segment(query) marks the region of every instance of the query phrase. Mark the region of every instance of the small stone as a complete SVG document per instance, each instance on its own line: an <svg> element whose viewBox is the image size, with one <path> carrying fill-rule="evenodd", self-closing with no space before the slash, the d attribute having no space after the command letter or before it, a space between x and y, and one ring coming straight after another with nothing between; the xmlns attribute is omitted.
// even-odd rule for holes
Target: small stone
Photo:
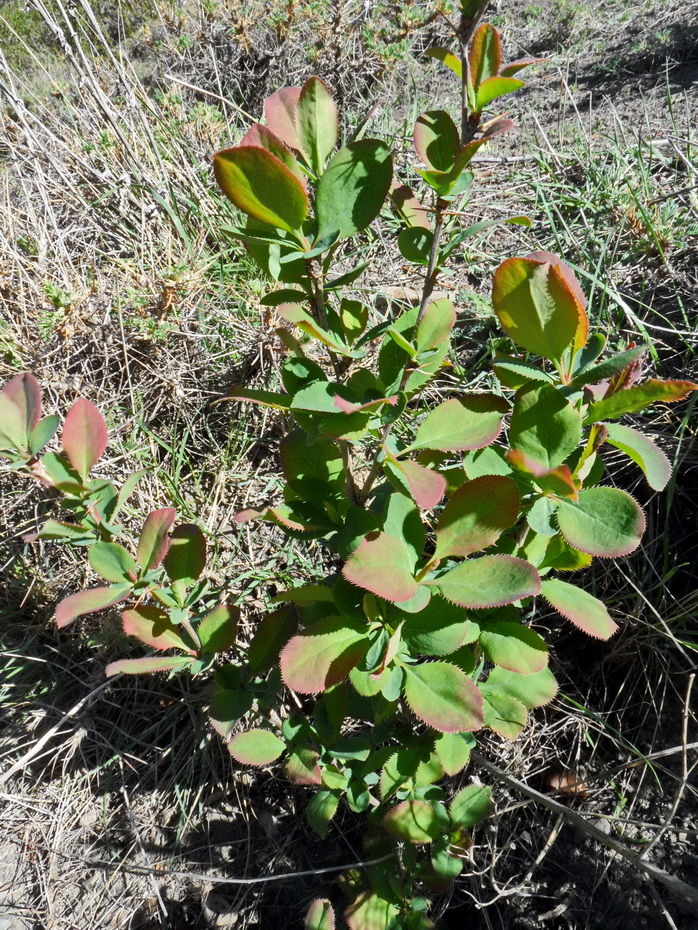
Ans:
<svg viewBox="0 0 698 930"><path fill-rule="evenodd" d="M688 834L689 833L682 831L678 833L678 841L684 843L688 841Z"/></svg>
<svg viewBox="0 0 698 930"><path fill-rule="evenodd" d="M610 835L612 828L611 824L608 820L604 819L600 819L596 824L598 830L606 835Z"/></svg>

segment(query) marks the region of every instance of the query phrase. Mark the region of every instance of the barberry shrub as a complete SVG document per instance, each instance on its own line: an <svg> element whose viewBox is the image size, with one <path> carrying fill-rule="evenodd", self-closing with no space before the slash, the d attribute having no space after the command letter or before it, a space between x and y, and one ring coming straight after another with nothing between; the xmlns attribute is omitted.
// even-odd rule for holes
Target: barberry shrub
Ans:
<svg viewBox="0 0 698 930"><path fill-rule="evenodd" d="M0 451L17 473L33 477L58 494L70 519L48 520L34 537L86 548L89 565L105 584L66 597L56 608L57 625L118 604L125 632L152 649L150 656L111 663L106 674L175 671L214 672L209 717L239 764L261 766L281 761L289 781L316 789L305 811L310 827L325 837L341 802L369 821L368 847L378 858L369 869L344 877L350 902L343 915L350 929L429 928L427 892L442 890L459 875L472 829L490 810L490 789L474 782L447 803L441 780L465 769L478 731L486 727L513 741L525 726L529 711L551 701L557 690L544 638L530 626L542 602L590 636L608 640L618 628L604 603L585 590L583 573L594 558L619 559L638 548L646 524L642 509L629 493L606 484L600 449L608 443L634 460L654 490L663 490L672 472L665 454L642 432L619 421L653 403L679 400L698 387L691 382L642 377L643 345L607 355L603 336L590 333L583 289L562 258L543 251L504 260L494 274L491 305L512 350L493 359L494 388L463 390L433 407L423 393L448 360L457 310L451 300L432 296L440 272L465 241L492 224L484 221L462 229L459 218L474 186L474 153L514 124L491 113L492 103L524 85L516 75L533 60L502 65L499 33L477 19L483 3L463 1L456 54L443 47L428 51L462 82L460 127L444 109L420 114L414 128L418 190L393 177L392 155L383 141L363 138L339 147L340 118L328 88L318 78L276 92L265 103L266 124L254 124L237 145L214 156L215 179L246 221L227 228L275 284L261 301L279 317L278 336L288 349L278 391L234 386L226 400L272 407L288 426L279 447L283 497L238 514L239 523L260 520L278 524L292 539L319 541L330 555L331 573L275 595L245 651L236 641L239 610L204 578L206 547L203 532L166 507L146 514L136 545L120 544L118 517L142 474L134 473L122 486L91 474L108 443L106 422L92 402L79 398L64 418L59 451L46 451L60 426L56 415L41 416L41 389L31 373L19 374L0 392ZM424 286L419 306L381 318L351 290L367 266L360 257L363 232L376 220L387 199L401 226L395 244L406 261L423 270ZM329 930L336 920L331 902L318 898L307 913L307 928ZM283 689L296 691L301 712L288 716ZM395 870L395 843L400 844L400 871ZM529 224L524 216L498 222Z"/></svg>

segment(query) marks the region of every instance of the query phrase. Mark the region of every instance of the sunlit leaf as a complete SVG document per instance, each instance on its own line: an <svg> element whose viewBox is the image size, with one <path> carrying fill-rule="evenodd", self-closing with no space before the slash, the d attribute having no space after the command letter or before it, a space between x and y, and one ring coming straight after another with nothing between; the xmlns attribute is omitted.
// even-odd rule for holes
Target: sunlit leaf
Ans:
<svg viewBox="0 0 698 930"><path fill-rule="evenodd" d="M335 914L329 899L316 899L310 905L306 913L304 930L335 930Z"/></svg>
<svg viewBox="0 0 698 930"><path fill-rule="evenodd" d="M460 150L460 140L458 131L449 113L444 110L434 110L421 114L415 124L413 137L416 150L423 162L432 170L447 172L453 168L457 156Z"/></svg>
<svg viewBox="0 0 698 930"><path fill-rule="evenodd" d="M644 513L632 496L620 489L603 487L593 487L580 491L578 502L561 501L557 514L558 526L565 539L574 547L591 555L608 558L618 558L634 551L639 545L645 529Z"/></svg>
<svg viewBox="0 0 698 930"><path fill-rule="evenodd" d="M273 762L281 756L286 749L285 743L268 730L254 729L236 735L227 746L232 757L242 764L257 766L264 766Z"/></svg>
<svg viewBox="0 0 698 930"><path fill-rule="evenodd" d="M436 662L405 667L406 676L404 688L407 701L416 715L430 726L439 731L453 733L477 730L482 726L482 698L473 681L460 668L445 662Z"/></svg>
<svg viewBox="0 0 698 930"><path fill-rule="evenodd" d="M516 522L519 510L519 493L515 483L511 478L500 476L484 476L465 483L453 494L441 513L436 529L436 550L433 557L441 559L449 556L466 556L494 544L502 533Z"/></svg>
<svg viewBox="0 0 698 930"><path fill-rule="evenodd" d="M565 397L551 385L533 383L522 388L517 392L511 417L509 436L511 447L529 457L546 472L557 468L579 446L582 436L582 419L578 410L569 403Z"/></svg>
<svg viewBox="0 0 698 930"><path fill-rule="evenodd" d="M297 160L293 154L283 141L268 128L260 124L253 124L238 144L243 147L252 146L267 150L284 164L298 180L305 191L307 191L307 178L303 173Z"/></svg>
<svg viewBox="0 0 698 930"><path fill-rule="evenodd" d="M458 774L468 763L471 749L475 747L475 739L466 733L442 733L435 739L435 751L445 773L450 776Z"/></svg>
<svg viewBox="0 0 698 930"><path fill-rule="evenodd" d="M41 390L34 376L28 372L23 372L10 380L0 393L0 448L20 450L27 450L29 443L29 437L39 422L41 411Z"/></svg>
<svg viewBox="0 0 698 930"><path fill-rule="evenodd" d="M407 451L418 449L431 449L443 451L457 451L477 449L488 445L496 439L502 428L504 415L510 408L505 399L493 394L469 394L457 399L448 400L432 410L418 428L414 442Z"/></svg>
<svg viewBox="0 0 698 930"><path fill-rule="evenodd" d="M137 566L131 555L123 546L111 542L99 541L89 549L88 558L90 565L94 571L107 581L112 582L135 582L137 575Z"/></svg>
<svg viewBox="0 0 698 930"><path fill-rule="evenodd" d="M322 785L322 773L318 763L319 756L318 752L307 747L298 747L290 752L287 758L285 766L285 775L292 783L300 785Z"/></svg>
<svg viewBox="0 0 698 930"><path fill-rule="evenodd" d="M487 608L505 605L529 596L534 596L540 593L540 578L535 568L528 562L505 555L488 555L480 558L465 561L438 578L425 582L436 586L446 599L463 607L478 608Z"/></svg>
<svg viewBox="0 0 698 930"><path fill-rule="evenodd" d="M480 634L479 642L487 659L494 664L521 674L529 674L541 671L548 664L548 652L545 642L541 636L531 629L519 623L511 621L495 621L487 624Z"/></svg>
<svg viewBox="0 0 698 930"><path fill-rule="evenodd" d="M350 930L384 930L393 925L393 921L399 915L399 909L392 903L376 893L370 892L364 892L344 911L344 916Z"/></svg>
<svg viewBox="0 0 698 930"><path fill-rule="evenodd" d="M283 679L289 687L302 693L316 693L324 690L344 679L365 653L369 644L367 624L344 617L330 617L318 621L289 640L281 652L280 662Z"/></svg>
<svg viewBox="0 0 698 930"><path fill-rule="evenodd" d="M108 440L108 434L105 420L95 405L85 398L80 398L72 406L65 419L62 434L62 445L65 453L74 469L85 479L106 448Z"/></svg>
<svg viewBox="0 0 698 930"><path fill-rule="evenodd" d="M267 124L270 130L276 135L287 145L296 150L300 150L300 142L298 137L297 118L297 110L302 88L298 87L284 87L266 99L264 105Z"/></svg>
<svg viewBox="0 0 698 930"><path fill-rule="evenodd" d="M138 545L137 560L143 571L148 571L158 566L162 561L167 551L169 542L168 532L176 517L176 511L172 508L162 508L151 512L145 519Z"/></svg>
<svg viewBox="0 0 698 930"><path fill-rule="evenodd" d="M526 85L525 82L513 77L501 77L497 76L488 78L482 82L477 91L477 112L481 111L496 99L511 93Z"/></svg>
<svg viewBox="0 0 698 930"><path fill-rule="evenodd" d="M607 434L606 441L622 451L640 466L647 479L649 485L655 490L660 491L665 488L672 474L672 466L666 455L648 436L630 427L615 423L606 424Z"/></svg>
<svg viewBox="0 0 698 930"><path fill-rule="evenodd" d="M161 671L167 671L189 667L193 661L190 657L176 656L170 657L149 657L121 660L111 663L105 667L106 678L112 677L117 674L126 674L130 675L143 674L148 674Z"/></svg>
<svg viewBox="0 0 698 930"><path fill-rule="evenodd" d="M177 648L190 653L194 653L184 642L172 623L166 611L156 605L140 605L122 612L123 629L126 634L135 637L145 644L159 650L166 650L172 648Z"/></svg>
<svg viewBox="0 0 698 930"><path fill-rule="evenodd" d="M556 681L548 666L535 674L519 674L497 666L490 671L485 684L489 691L505 694L521 702L525 707L530 709L542 706L550 702L556 695L558 688Z"/></svg>
<svg viewBox="0 0 698 930"><path fill-rule="evenodd" d="M542 595L551 605L557 611L589 635L607 641L618 629L616 623L612 620L604 603L586 591L557 579L544 579L542 583Z"/></svg>
<svg viewBox="0 0 698 930"><path fill-rule="evenodd" d="M589 406L585 423L589 424L607 420L617 419L626 414L638 412L657 402L668 403L682 399L698 388L695 383L687 381L662 381L655 379L651 379L641 384L632 386L620 391Z"/></svg>
<svg viewBox="0 0 698 930"><path fill-rule="evenodd" d="M384 532L371 534L364 539L345 564L343 574L346 579L356 585L394 602L407 601L417 593L418 585L414 578L414 560L405 542L397 537Z"/></svg>
<svg viewBox="0 0 698 930"><path fill-rule="evenodd" d="M476 31L472 41L469 58L471 79L473 86L476 91L484 81L498 75L501 64L501 44L498 31L490 23L484 23Z"/></svg>
<svg viewBox="0 0 698 930"><path fill-rule="evenodd" d="M304 84L299 97L295 114L299 146L309 166L316 176L320 177L326 161L338 140L339 129L337 109L325 84L316 77L312 77Z"/></svg>
<svg viewBox="0 0 698 930"><path fill-rule="evenodd" d="M315 204L318 228L316 242L330 241L337 236L344 239L367 227L377 216L386 198L392 178L392 160L389 150L382 142L364 139L353 143L340 150L331 160L318 184Z"/></svg>
<svg viewBox="0 0 698 930"><path fill-rule="evenodd" d="M111 606L128 597L132 590L132 584L117 584L109 587L104 587L88 589L67 597L57 605L55 615L56 624L60 629L66 626L78 617L95 612Z"/></svg>
<svg viewBox="0 0 698 930"><path fill-rule="evenodd" d="M451 803L450 814L452 823L461 827L470 828L474 827L488 815L492 806L490 787L472 784L460 790Z"/></svg>
<svg viewBox="0 0 698 930"><path fill-rule="evenodd" d="M426 56L438 60L456 74L459 79L462 79L462 62L455 54L447 49L440 47L431 47L425 53Z"/></svg>

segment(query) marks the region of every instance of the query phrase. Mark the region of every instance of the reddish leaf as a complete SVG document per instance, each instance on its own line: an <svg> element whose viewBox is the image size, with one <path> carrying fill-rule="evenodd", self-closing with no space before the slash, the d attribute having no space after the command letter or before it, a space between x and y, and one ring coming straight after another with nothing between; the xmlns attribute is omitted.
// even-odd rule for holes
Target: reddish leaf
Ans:
<svg viewBox="0 0 698 930"><path fill-rule="evenodd" d="M413 666L405 666L405 696L414 713L427 724L440 732L457 733L476 730L483 726L482 697L474 683L461 669L447 662L434 662Z"/></svg>
<svg viewBox="0 0 698 930"><path fill-rule="evenodd" d="M311 903L306 914L304 930L335 930L335 918L334 911L330 902L328 899L316 899Z"/></svg>
<svg viewBox="0 0 698 930"><path fill-rule="evenodd" d="M436 530L437 545L434 557L440 559L450 555L465 556L494 544L502 533L516 522L519 509L519 495L515 482L508 477L491 475L479 477L466 483L455 492L440 515Z"/></svg>
<svg viewBox="0 0 698 930"><path fill-rule="evenodd" d="M285 770L286 777L294 784L305 785L322 785L322 773L318 764L319 754L311 749L303 747L290 753L286 761Z"/></svg>
<svg viewBox="0 0 698 930"><path fill-rule="evenodd" d="M128 597L132 589L132 584L119 584L106 587L89 589L67 597L57 605L55 616L57 626L62 629L78 617L95 612L111 606Z"/></svg>
<svg viewBox="0 0 698 930"><path fill-rule="evenodd" d="M286 87L278 91L265 100L265 114L268 128L287 145L296 150L300 149L297 124L298 106L302 87Z"/></svg>
<svg viewBox="0 0 698 930"><path fill-rule="evenodd" d="M176 669L182 669L191 665L192 659L180 656L171 657L157 657L121 660L108 664L105 670L106 677L111 677L117 674L143 674Z"/></svg>
<svg viewBox="0 0 698 930"><path fill-rule="evenodd" d="M39 421L41 414L41 393L39 385L34 376L27 371L12 378L0 393L0 444L7 448L27 449L30 434Z"/></svg>
<svg viewBox="0 0 698 930"><path fill-rule="evenodd" d="M403 474L409 486L413 498L418 507L428 510L436 506L441 500L445 492L447 483L445 478L437 472L427 468L413 461L396 461L395 464Z"/></svg>
<svg viewBox="0 0 698 930"><path fill-rule="evenodd" d="M423 353L441 346L449 337L456 320L455 308L451 300L444 298L430 301L415 333L415 342L418 353Z"/></svg>
<svg viewBox="0 0 698 930"><path fill-rule="evenodd" d="M151 512L146 518L138 544L137 559L142 571L148 571L158 566L164 558L168 548L169 542L167 534L176 517L176 511L172 508L163 508Z"/></svg>
<svg viewBox="0 0 698 930"><path fill-rule="evenodd" d="M62 434L62 446L73 468L85 479L94 465L104 452L108 441L108 434L105 420L95 405L85 398L79 398L71 408L66 417Z"/></svg>
<svg viewBox="0 0 698 930"><path fill-rule="evenodd" d="M140 606L122 612L123 628L126 634L135 637L145 644L159 650L166 650L174 647L193 654L193 650L186 646L171 622L168 615L162 608L153 605Z"/></svg>
<svg viewBox="0 0 698 930"><path fill-rule="evenodd" d="M407 223L411 227L419 227L427 229L431 229L431 224L429 214L423 205L419 202L411 189L405 185L400 185L396 181L390 193L390 198L395 208Z"/></svg>
<svg viewBox="0 0 698 930"><path fill-rule="evenodd" d="M371 534L364 539L346 563L342 571L345 578L352 583L388 600L399 603L407 601L417 593L418 585L414 578L414 559L406 543L397 537L382 532Z"/></svg>
<svg viewBox="0 0 698 930"><path fill-rule="evenodd" d="M511 77L518 73L522 69L531 65L545 61L547 59L535 58L528 58L526 59L520 59L503 66L500 71L500 76L505 77Z"/></svg>
<svg viewBox="0 0 698 930"><path fill-rule="evenodd" d="M457 399L448 400L432 410L418 428L414 443L406 451L417 449L430 449L442 451L458 451L478 449L488 445L494 441L501 431L505 414L511 407L504 398L484 392L483 394L469 394Z"/></svg>
<svg viewBox="0 0 698 930"><path fill-rule="evenodd" d="M423 162L430 168L437 171L448 172L453 168L460 149L460 143L458 131L447 111L441 110L425 112L418 118L415 124L413 137L416 150Z"/></svg>
<svg viewBox="0 0 698 930"><path fill-rule="evenodd" d="M296 177L305 191L307 191L307 179L294 155L283 141L268 128L260 124L253 124L240 142L240 146L252 146L265 149L281 161Z"/></svg>
<svg viewBox="0 0 698 930"><path fill-rule="evenodd" d="M484 23L476 31L471 44L469 60L472 85L476 91L484 80L496 76L499 72L501 64L501 45L499 33L490 23Z"/></svg>
<svg viewBox="0 0 698 930"><path fill-rule="evenodd" d="M399 804L386 814L382 821L383 827L391 834L401 839L416 843L428 843L445 833L449 824L438 807L424 800L408 800Z"/></svg>
<svg viewBox="0 0 698 930"><path fill-rule="evenodd" d="M281 672L285 683L291 688L302 693L315 693L325 690L343 680L349 672L360 660L368 648L368 630L366 624L346 617L330 617L318 621L304 631L290 639L281 652L280 659Z"/></svg>
<svg viewBox="0 0 698 930"><path fill-rule="evenodd" d="M587 592L575 586L557 579L545 579L542 583L542 595L551 605L557 611L589 635L607 641L618 629L617 624L611 618L605 605L599 600Z"/></svg>
<svg viewBox="0 0 698 930"><path fill-rule="evenodd" d="M675 380L665 381L651 379L643 383L620 391L589 406L588 412L585 423L589 424L601 421L617 419L625 414L638 412L650 405L657 402L668 403L682 399L692 392L698 389L698 385L692 382Z"/></svg>

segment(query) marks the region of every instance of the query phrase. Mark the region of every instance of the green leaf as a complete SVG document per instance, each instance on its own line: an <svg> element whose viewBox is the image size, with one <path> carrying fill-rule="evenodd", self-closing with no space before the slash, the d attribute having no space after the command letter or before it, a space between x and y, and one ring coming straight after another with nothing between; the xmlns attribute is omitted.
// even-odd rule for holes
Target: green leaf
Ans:
<svg viewBox="0 0 698 930"><path fill-rule="evenodd" d="M405 667L406 678L404 688L405 696L414 713L427 724L440 732L454 733L477 730L483 723L481 695L472 680L460 669L444 661Z"/></svg>
<svg viewBox="0 0 698 930"><path fill-rule="evenodd" d="M170 657L148 657L116 661L107 665L105 669L106 678L119 674L147 674L162 671L167 671L189 667L192 663L192 658L180 656Z"/></svg>
<svg viewBox="0 0 698 930"><path fill-rule="evenodd" d="M492 299L496 314L502 327L517 345L558 364L568 346L585 344L588 322L584 309L559 266L550 263L521 258L510 258L500 265L494 276Z"/></svg>
<svg viewBox="0 0 698 930"><path fill-rule="evenodd" d="M137 556L138 563L144 572L158 567L166 554L169 542L168 532L176 517L176 511L172 508L163 508L151 512L145 520L138 545Z"/></svg>
<svg viewBox="0 0 698 930"><path fill-rule="evenodd" d="M622 451L640 466L647 479L649 486L659 492L665 488L672 474L672 465L665 454L649 437L638 431L629 427L614 423L606 424L607 434L606 441Z"/></svg>
<svg viewBox="0 0 698 930"><path fill-rule="evenodd" d="M488 816L492 805L491 798L491 789L486 786L472 784L460 790L451 803L450 810L451 821L454 825L465 828L472 828Z"/></svg>
<svg viewBox="0 0 698 930"><path fill-rule="evenodd" d="M180 582L187 586L192 585L200 576L205 566L206 558L206 545L205 538L202 532L195 524L181 524L174 529L170 537L170 544L164 559L164 567L171 582Z"/></svg>
<svg viewBox="0 0 698 930"><path fill-rule="evenodd" d="M123 629L126 634L136 638L145 644L159 650L164 650L175 648L193 654L193 650L187 647L171 621L169 615L161 608L154 605L140 605L122 612Z"/></svg>
<svg viewBox="0 0 698 930"><path fill-rule="evenodd" d="M449 113L444 110L434 110L421 114L415 124L413 137L416 150L423 162L434 171L449 172L453 167L461 147L459 133Z"/></svg>
<svg viewBox="0 0 698 930"><path fill-rule="evenodd" d="M509 740L515 740L523 730L527 721L527 710L522 702L510 696L491 689L481 684L480 689L483 695L485 726Z"/></svg>
<svg viewBox="0 0 698 930"><path fill-rule="evenodd" d="M459 57L447 49L440 47L431 47L424 53L427 57L435 59L439 61L456 74L459 79L462 79L462 63Z"/></svg>
<svg viewBox="0 0 698 930"><path fill-rule="evenodd" d="M589 635L607 641L618 629L617 624L611 618L605 605L598 599L582 589L557 579L544 579L542 583L542 595L551 605L557 611Z"/></svg>
<svg viewBox="0 0 698 930"><path fill-rule="evenodd" d="M291 397L280 393L246 388L238 385L231 388L226 396L220 400L235 400L246 401L259 404L281 410L285 410L289 408L291 403Z"/></svg>
<svg viewBox="0 0 698 930"><path fill-rule="evenodd" d="M322 173L326 161L334 148L338 138L339 130L337 109L325 84L316 77L312 77L303 85L298 102L295 117L300 150L314 174L319 177Z"/></svg>
<svg viewBox="0 0 698 930"><path fill-rule="evenodd" d="M252 675L262 675L269 671L278 661L280 652L296 631L298 626L297 614L294 608L285 606L262 618L256 629L248 651L248 664Z"/></svg>
<svg viewBox="0 0 698 930"><path fill-rule="evenodd" d="M458 733L441 733L435 740L435 751L446 775L453 776L457 774L468 764L471 750L475 745L475 739L468 734Z"/></svg>
<svg viewBox="0 0 698 930"><path fill-rule="evenodd" d="M540 579L537 571L530 563L505 555L488 555L480 558L466 561L437 578L424 583L435 585L447 600L464 607L477 608L489 608L513 603L523 598L540 594Z"/></svg>
<svg viewBox="0 0 698 930"><path fill-rule="evenodd" d="M407 616L404 620L402 628L402 638L413 655L421 654L433 656L445 656L453 652L467 642L473 642L477 640L480 631L476 620L460 607L451 604L439 595L433 594L428 605L418 612Z"/></svg>
<svg viewBox="0 0 698 930"><path fill-rule="evenodd" d="M346 238L365 228L376 218L386 198L392 177L392 159L388 148L381 142L374 140L361 140L344 147L333 157L318 184L315 204L318 228L316 242L329 240L338 235L340 239Z"/></svg>
<svg viewBox="0 0 698 930"><path fill-rule="evenodd" d="M639 346L625 351L583 370L573 378L568 387L572 389L589 384L595 384L603 380L611 378L620 373L633 364L647 351L647 346Z"/></svg>
<svg viewBox="0 0 698 930"><path fill-rule="evenodd" d="M466 556L494 544L502 533L517 521L519 509L519 493L515 483L511 478L500 476L484 476L465 483L454 493L441 514L436 529L436 549L433 558L442 559L448 556Z"/></svg>
<svg viewBox="0 0 698 930"><path fill-rule="evenodd" d="M482 687L493 693L498 692L509 696L522 703L525 707L530 709L542 706L550 702L556 695L558 688L556 681L548 666L537 673L524 675L506 670L498 665L491 670L485 683Z"/></svg>
<svg viewBox="0 0 698 930"><path fill-rule="evenodd" d="M529 457L546 471L551 471L560 465L580 444L582 436L582 419L580 414L559 391L549 385L529 384L517 392L510 424L509 436L511 447Z"/></svg>
<svg viewBox="0 0 698 930"><path fill-rule="evenodd" d="M668 403L682 399L698 388L695 383L687 381L662 381L655 379L650 379L642 384L629 387L614 394L589 406L585 424L590 424L607 420L617 419L626 414L638 412L650 405L659 402Z"/></svg>
<svg viewBox="0 0 698 930"><path fill-rule="evenodd" d="M545 642L541 636L531 629L517 622L509 621L496 621L488 623L481 633L479 641L487 659L494 664L514 672L526 675L538 672L548 665L548 652Z"/></svg>
<svg viewBox="0 0 698 930"><path fill-rule="evenodd" d="M109 587L103 587L90 589L79 592L64 599L57 605L55 613L56 626L63 628L78 617L92 613L114 605L129 596L133 588L133 584L116 584Z"/></svg>
<svg viewBox="0 0 698 930"><path fill-rule="evenodd" d="M57 431L59 424L58 416L51 415L41 419L30 431L28 445L28 450L32 455L36 455L53 437Z"/></svg>
<svg viewBox="0 0 698 930"><path fill-rule="evenodd" d="M243 764L257 766L264 766L273 762L281 756L286 749L285 743L271 732L259 729L253 729L236 735L228 745L229 752L234 759Z"/></svg>
<svg viewBox="0 0 698 930"><path fill-rule="evenodd" d="M516 358L506 357L496 357L493 363L493 369L497 377L504 386L516 391L531 381L535 381L550 384L554 382L553 376L535 365Z"/></svg>
<svg viewBox="0 0 698 930"><path fill-rule="evenodd" d="M448 821L445 810L442 805L421 800L408 800L399 804L386 814L381 822L384 829L400 839L419 844L431 842L448 829Z"/></svg>
<svg viewBox="0 0 698 930"><path fill-rule="evenodd" d="M393 754L386 762L381 773L380 784L380 795L383 802L389 798L416 774L423 753L418 747L399 750Z"/></svg>
<svg viewBox="0 0 698 930"><path fill-rule="evenodd" d="M213 727L221 736L227 736L237 721L241 719L251 709L254 698L250 691L240 688L222 688L214 694L209 707L208 716Z"/></svg>
<svg viewBox="0 0 698 930"><path fill-rule="evenodd" d="M256 220L293 233L301 230L308 211L308 199L301 183L279 159L264 149L252 146L239 146L216 153L213 160L215 177L224 194L242 211Z"/></svg>
<svg viewBox="0 0 698 930"><path fill-rule="evenodd" d="M304 431L297 429L285 436L280 445L280 454L282 469L290 488L303 500L319 503L332 498L342 492L344 479L343 472L343 463L340 450L336 443L326 437L318 437L311 443L310 438Z"/></svg>
<svg viewBox="0 0 698 930"><path fill-rule="evenodd" d="M129 552L121 545L114 543L100 541L91 547L88 554L88 558L90 565L94 571L107 581L112 582L135 582L137 575L137 566Z"/></svg>
<svg viewBox="0 0 698 930"><path fill-rule="evenodd" d="M342 298L340 304L340 308L339 313L341 325L346 339L350 342L352 342L360 337L364 331L368 322L369 308L364 304L359 301Z"/></svg>
<svg viewBox="0 0 698 930"><path fill-rule="evenodd" d="M96 406L85 398L80 398L72 406L65 419L62 434L62 444L64 452L74 469L85 479L96 462L100 458L107 446L108 438L106 422Z"/></svg>
<svg viewBox="0 0 698 930"><path fill-rule="evenodd" d="M608 558L618 558L634 551L639 545L645 529L644 513L632 496L620 489L595 487L582 490L576 503L565 500L561 501L557 516L559 530L571 546L591 555Z"/></svg>
<svg viewBox="0 0 698 930"><path fill-rule="evenodd" d="M290 640L281 651L280 662L283 679L287 686L302 693L315 693L326 690L344 679L365 653L369 644L367 624L345 617L329 617L318 621Z"/></svg>
<svg viewBox="0 0 698 930"><path fill-rule="evenodd" d="M419 265L428 265L433 241L433 233L428 229L416 226L404 229L398 234L397 243L400 252L406 260Z"/></svg>
<svg viewBox="0 0 698 930"><path fill-rule="evenodd" d="M313 796L308 805L305 812L308 822L317 835L324 839L327 837L329 824L338 809L339 799L335 793L327 790L323 790L318 792Z"/></svg>
<svg viewBox="0 0 698 930"><path fill-rule="evenodd" d="M379 596L397 603L407 601L417 593L418 585L414 578L414 559L406 543L400 538L382 532L368 535L345 563L342 573L348 581Z"/></svg>
<svg viewBox="0 0 698 930"><path fill-rule="evenodd" d="M521 79L509 77L490 77L483 81L477 92L477 103L476 108L479 113L494 100L511 93L526 85Z"/></svg>
<svg viewBox="0 0 698 930"><path fill-rule="evenodd" d="M496 439L502 428L504 415L511 408L505 399L493 394L470 394L457 399L448 400L432 410L418 428L414 442L405 452L417 449L430 449L444 451L457 451L477 449L488 445Z"/></svg>
<svg viewBox="0 0 698 930"><path fill-rule="evenodd" d="M476 92L483 82L498 75L502 60L500 39L498 31L490 23L484 23L476 31L472 41L469 56L470 72L472 84Z"/></svg>
<svg viewBox="0 0 698 930"><path fill-rule="evenodd" d="M456 320L455 308L451 300L444 298L430 301L415 333L415 344L419 355L443 345L448 340Z"/></svg>
<svg viewBox="0 0 698 930"><path fill-rule="evenodd" d="M346 909L344 916L350 930L385 930L394 926L393 922L399 914L399 909L392 903L376 893L364 892Z"/></svg>
<svg viewBox="0 0 698 930"><path fill-rule="evenodd" d="M95 533L87 527L62 521L48 520L42 527L36 536L37 539L53 539L69 541L76 545L82 545L89 544L96 541ZM30 540L25 537L29 542L34 540Z"/></svg>
<svg viewBox="0 0 698 930"><path fill-rule="evenodd" d="M221 653L231 648L235 643L240 613L239 609L228 602L220 604L208 613L201 621L197 629L197 633L201 643L201 651L205 653Z"/></svg>
<svg viewBox="0 0 698 930"><path fill-rule="evenodd" d="M298 747L290 753L286 760L285 775L292 783L300 785L322 785L322 774L318 764L319 754L314 750L307 747Z"/></svg>

